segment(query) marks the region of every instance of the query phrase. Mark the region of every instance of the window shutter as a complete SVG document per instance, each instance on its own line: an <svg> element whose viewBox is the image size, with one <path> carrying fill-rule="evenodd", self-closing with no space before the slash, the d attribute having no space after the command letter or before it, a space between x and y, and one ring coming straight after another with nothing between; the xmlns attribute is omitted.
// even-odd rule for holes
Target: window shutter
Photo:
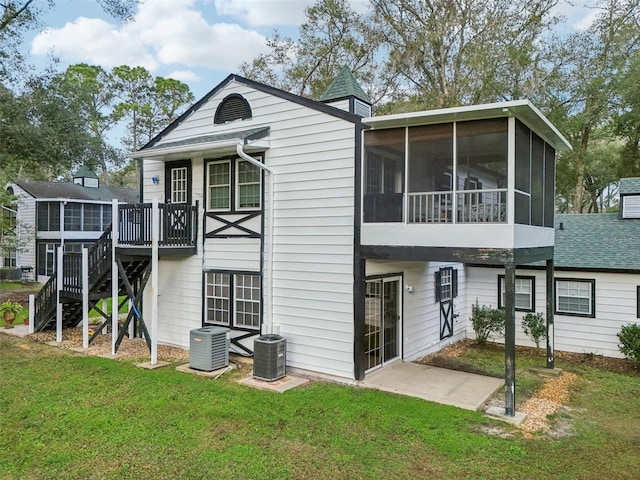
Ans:
<svg viewBox="0 0 640 480"><path fill-rule="evenodd" d="M452 298L456 298L458 294L458 270L456 269L452 269Z"/></svg>
<svg viewBox="0 0 640 480"><path fill-rule="evenodd" d="M441 272L436 270L435 275L435 299L438 303L441 299Z"/></svg>

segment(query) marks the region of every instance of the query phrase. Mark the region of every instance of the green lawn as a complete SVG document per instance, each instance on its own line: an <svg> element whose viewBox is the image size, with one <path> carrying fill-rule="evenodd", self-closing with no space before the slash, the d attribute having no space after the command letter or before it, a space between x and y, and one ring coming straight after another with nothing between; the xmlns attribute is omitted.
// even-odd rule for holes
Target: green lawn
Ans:
<svg viewBox="0 0 640 480"><path fill-rule="evenodd" d="M546 435L524 436L517 430L473 412L380 392L321 382L280 394L253 390L236 383L250 372L246 368L214 380L178 372L172 366L152 371L136 368L132 363L86 356L0 334L0 479L127 479L215 478L220 479L386 479L390 478L481 479L637 479L640 466L640 375L618 374L585 366L566 365L581 376L572 396L570 410L557 416L569 426L567 436L552 438ZM476 363L490 364L493 353L475 349Z"/></svg>

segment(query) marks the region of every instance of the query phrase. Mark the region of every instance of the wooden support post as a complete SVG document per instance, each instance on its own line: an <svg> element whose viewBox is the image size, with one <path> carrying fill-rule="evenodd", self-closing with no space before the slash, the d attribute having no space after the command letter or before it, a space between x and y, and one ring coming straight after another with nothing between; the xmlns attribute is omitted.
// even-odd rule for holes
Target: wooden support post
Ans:
<svg viewBox="0 0 640 480"><path fill-rule="evenodd" d="M57 251L56 285L57 293L56 291L57 298L56 321L56 342L61 343L62 341L62 320L63 312L61 300L61 293L63 282L63 247L61 244Z"/></svg>
<svg viewBox="0 0 640 480"><path fill-rule="evenodd" d="M515 416L515 317L515 266L512 262L505 265L505 345L505 416Z"/></svg>
<svg viewBox="0 0 640 480"><path fill-rule="evenodd" d="M554 368L554 323L555 299L554 278L554 259L548 259L546 263L546 346L547 368L552 369Z"/></svg>
<svg viewBox="0 0 640 480"><path fill-rule="evenodd" d="M89 345L89 335L88 337L89 329L89 279L88 256L88 248L82 248L82 314L83 336L83 348L87 349Z"/></svg>
<svg viewBox="0 0 640 480"><path fill-rule="evenodd" d="M151 357L150 361L151 365L157 365L157 347L158 325L158 263L159 233L160 219L159 215L158 198L152 199L152 228L151 232L152 238L151 277Z"/></svg>
<svg viewBox="0 0 640 480"><path fill-rule="evenodd" d="M29 314L29 320L28 333L30 334L34 333L35 329L35 324L34 326L35 318L35 295L30 293L29 298L29 311L28 316Z"/></svg>
<svg viewBox="0 0 640 480"><path fill-rule="evenodd" d="M111 288L112 292L112 312L111 316L112 326L111 330L112 342L112 355L116 355L116 344L118 333L118 297L119 283L118 279L117 252L119 229L119 218L118 201L115 199L112 200L112 283Z"/></svg>

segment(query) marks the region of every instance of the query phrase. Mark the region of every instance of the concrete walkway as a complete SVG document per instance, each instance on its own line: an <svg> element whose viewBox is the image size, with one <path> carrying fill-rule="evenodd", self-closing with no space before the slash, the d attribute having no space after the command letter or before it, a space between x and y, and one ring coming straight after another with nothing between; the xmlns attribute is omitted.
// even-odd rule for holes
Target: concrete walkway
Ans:
<svg viewBox="0 0 640 480"><path fill-rule="evenodd" d="M420 398L438 403L456 406L460 408L477 411L497 390L503 387L504 383L502 379L412 363L399 361L366 375L360 386Z"/></svg>

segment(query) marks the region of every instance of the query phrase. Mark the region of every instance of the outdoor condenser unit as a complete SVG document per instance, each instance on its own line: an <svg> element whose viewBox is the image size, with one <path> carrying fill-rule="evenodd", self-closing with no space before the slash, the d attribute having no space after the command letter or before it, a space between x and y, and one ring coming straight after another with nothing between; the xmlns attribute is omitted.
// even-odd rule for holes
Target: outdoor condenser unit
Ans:
<svg viewBox="0 0 640 480"><path fill-rule="evenodd" d="M274 381L286 376L286 339L280 335L270 334L261 336L254 341L254 358L253 377L259 379L267 381Z"/></svg>
<svg viewBox="0 0 640 480"><path fill-rule="evenodd" d="M211 326L195 329L190 331L189 367L194 369L206 371L210 371L219 369L228 366L229 362L230 330L224 327Z"/></svg>

